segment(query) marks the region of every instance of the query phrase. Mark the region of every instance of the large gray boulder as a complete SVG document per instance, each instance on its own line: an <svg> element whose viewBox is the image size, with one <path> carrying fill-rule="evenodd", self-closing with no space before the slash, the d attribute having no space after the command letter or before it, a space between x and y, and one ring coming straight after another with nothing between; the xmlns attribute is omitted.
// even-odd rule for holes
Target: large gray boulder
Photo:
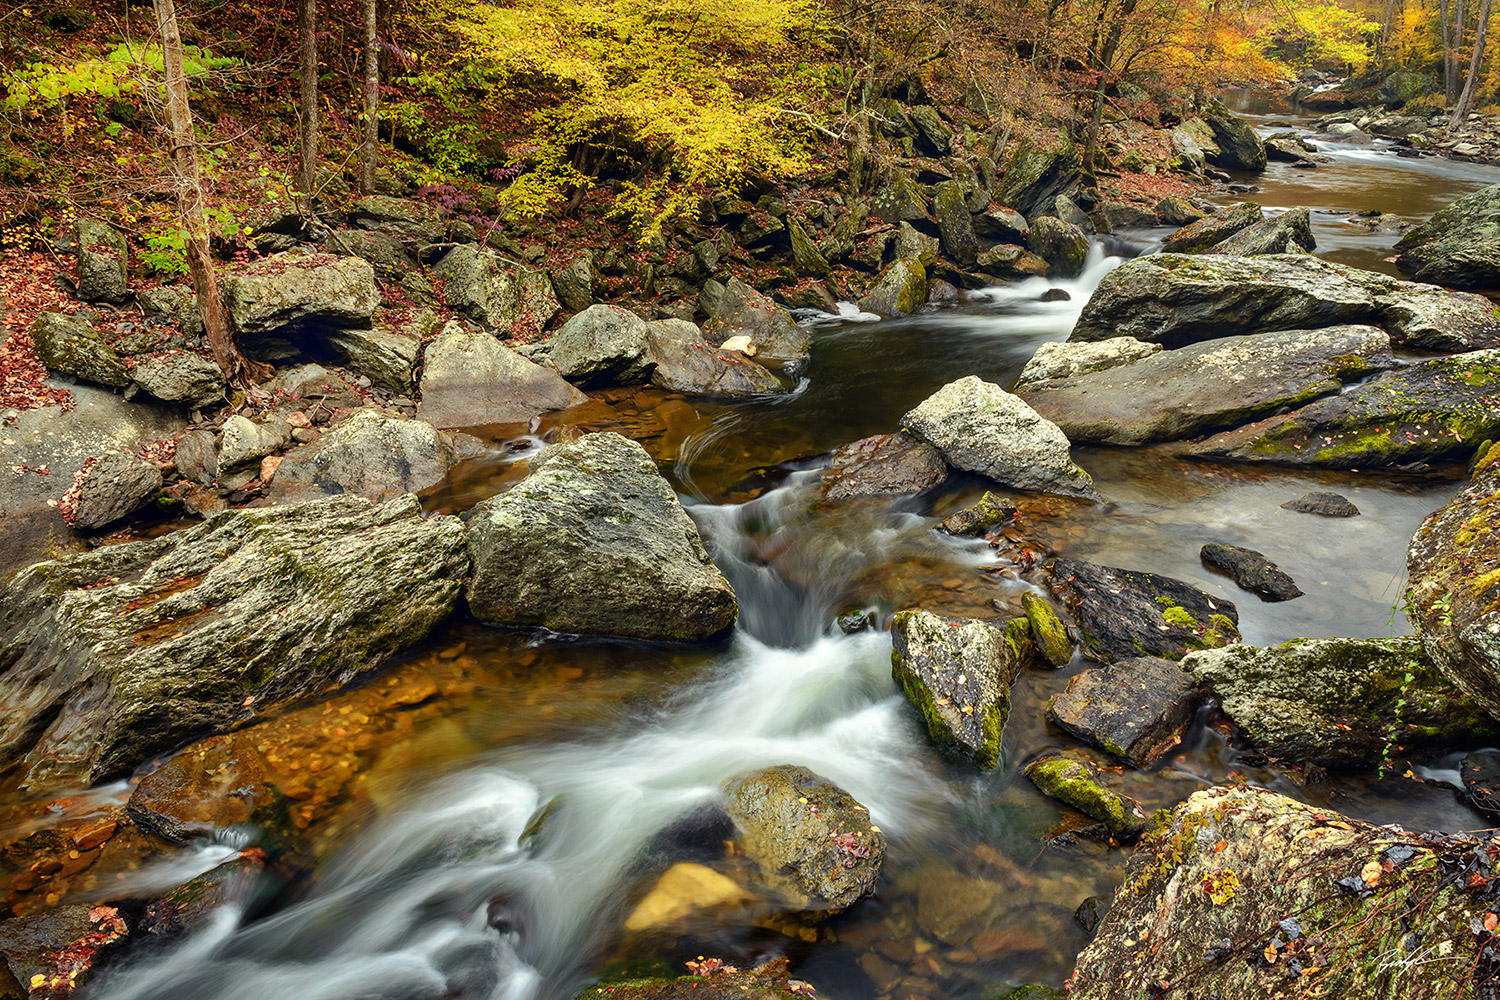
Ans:
<svg viewBox="0 0 1500 1000"><path fill-rule="evenodd" d="M553 363L562 375L577 384L588 386L636 384L648 380L653 366L649 356L650 336L647 322L629 310L613 305L595 304L569 319L549 340L549 352Z"/></svg>
<svg viewBox="0 0 1500 1000"><path fill-rule="evenodd" d="M1396 244L1399 254L1395 263L1406 273L1419 280L1457 288L1500 288L1500 183L1464 196L1437 212L1425 223L1407 232Z"/></svg>
<svg viewBox="0 0 1500 1000"><path fill-rule="evenodd" d="M1051 382L1032 383L1025 386L1020 397L1073 441L1130 445L1194 437L1253 421L1340 391L1345 384L1396 366L1387 334L1372 326L1338 326L1317 330L1291 330L1200 342L1174 351L1162 351L1103 370Z"/></svg>
<svg viewBox="0 0 1500 1000"><path fill-rule="evenodd" d="M74 527L80 530L97 530L145 507L156 497L163 484L162 472L156 466L129 450L107 452L89 470L81 485L73 520Z"/></svg>
<svg viewBox="0 0 1500 1000"><path fill-rule="evenodd" d="M757 395L784 391L787 387L775 374L736 351L719 348L704 340L700 329L688 320L664 319L647 324L648 357L653 366L649 381L659 388L692 395L731 396Z"/></svg>
<svg viewBox="0 0 1500 1000"><path fill-rule="evenodd" d="M723 293L710 309L711 318L704 330L720 342L739 336L747 337L759 356L796 365L807 357L811 344L810 334L798 324L787 310L735 277L726 284Z"/></svg>
<svg viewBox="0 0 1500 1000"><path fill-rule="evenodd" d="M1191 222L1166 237L1162 243L1161 250L1165 253L1193 253L1205 251L1236 234L1261 222L1265 213L1259 204L1252 202L1240 202Z"/></svg>
<svg viewBox="0 0 1500 1000"><path fill-rule="evenodd" d="M1317 245L1311 230L1310 213L1306 207L1299 207L1252 225L1215 244L1205 252L1209 254L1246 256L1269 254L1294 254L1301 251L1312 251Z"/></svg>
<svg viewBox="0 0 1500 1000"><path fill-rule="evenodd" d="M447 228L443 210L432 204L381 194L371 194L357 199L350 214L350 224L359 228L406 238L421 243L432 243L442 239Z"/></svg>
<svg viewBox="0 0 1500 1000"><path fill-rule="evenodd" d="M1088 250L1088 238L1078 226L1051 216L1044 216L1033 220L1028 233L1027 242L1029 248L1048 263L1053 274L1063 277L1071 277L1080 274L1084 267Z"/></svg>
<svg viewBox="0 0 1500 1000"><path fill-rule="evenodd" d="M928 290L928 278L926 269L918 258L903 258L895 261L882 272L866 294L860 298L858 304L860 309L886 318L905 316L913 312L926 301Z"/></svg>
<svg viewBox="0 0 1500 1000"><path fill-rule="evenodd" d="M1160 352L1161 345L1141 342L1129 337L1117 337L1095 342L1081 341L1048 342L1039 346L1018 377L1015 391L1021 392L1052 381L1065 380L1127 365Z"/></svg>
<svg viewBox="0 0 1500 1000"><path fill-rule="evenodd" d="M507 261L495 251L469 243L452 249L432 269L433 276L442 280L447 304L500 336L528 340L540 333L561 308L546 272Z"/></svg>
<svg viewBox="0 0 1500 1000"><path fill-rule="evenodd" d="M601 432L549 447L531 461L530 475L508 492L476 504L469 521L468 535L474 568L467 599L472 612L482 620L511 625L539 626L561 632L626 636L658 640L697 641L719 634L734 624L738 610L734 593L703 547L699 532L642 446L613 432Z"/></svg>
<svg viewBox="0 0 1500 1000"><path fill-rule="evenodd" d="M585 402L588 398L551 369L543 368L500 343L490 334L468 330L456 322L450 322L425 351L418 416L436 427L467 427L493 424L524 423L541 414Z"/></svg>
<svg viewBox="0 0 1500 1000"><path fill-rule="evenodd" d="M945 386L902 417L902 427L936 447L951 466L990 477L997 482L1025 490L1093 499L1097 497L1091 477L1071 461L1068 439L1056 425L1042 417L1018 397L972 375Z"/></svg>
<svg viewBox="0 0 1500 1000"><path fill-rule="evenodd" d="M203 732L228 729L284 704L350 682L380 665L389 655L418 641L451 611L468 568L463 527L455 517L425 517L414 496L377 504L351 496L291 506L228 511L171 535L107 547L31 566L13 578L0 595L0 699L8 708L0 722L0 763L21 765L27 787L78 786L119 774Z"/></svg>
<svg viewBox="0 0 1500 1000"><path fill-rule="evenodd" d="M1217 153L1206 153L1206 159L1210 164L1226 169L1235 169L1256 172L1264 170L1267 164L1267 158L1263 143L1249 122L1231 113L1221 104L1215 101L1206 108L1202 116L1203 120L1209 127L1218 146Z"/></svg>
<svg viewBox="0 0 1500 1000"><path fill-rule="evenodd" d="M369 327L380 298L372 264L360 258L333 254L286 252L248 263L232 265L221 278L221 294L230 323L242 334L268 334L289 327Z"/></svg>
<svg viewBox="0 0 1500 1000"><path fill-rule="evenodd" d="M156 398L192 409L213 409L227 402L228 384L222 369L214 362L190 351L176 351L171 353L149 357L137 364L129 373L135 385Z"/></svg>
<svg viewBox="0 0 1500 1000"><path fill-rule="evenodd" d="M1489 740L1500 729L1473 700L1459 694L1425 654L1415 636L1388 639L1298 639L1269 649L1238 645L1187 654L1180 664L1221 706L1258 751L1289 763L1339 767L1375 766L1386 757L1410 760L1423 751Z"/></svg>
<svg viewBox="0 0 1500 1000"><path fill-rule="evenodd" d="M82 318L56 312L44 312L39 314L33 323L30 334L38 359L50 370L102 385L118 387L130 384L130 375L116 353L103 338L99 331Z"/></svg>
<svg viewBox="0 0 1500 1000"><path fill-rule="evenodd" d="M1350 323L1381 325L1396 342L1415 348L1439 351L1473 350L1500 345L1500 310L1480 296L1400 280L1301 254L1249 257L1161 254L1136 258L1107 273L1081 314L1069 339L1093 342L1123 335L1173 348L1201 340L1280 329L1308 329Z"/></svg>
<svg viewBox="0 0 1500 1000"><path fill-rule="evenodd" d="M995 192L996 200L1018 211L1029 219L1033 219L1051 206L1057 196L1076 192L1080 185L1078 149L1067 143L1051 147L1034 147L1026 142L1017 143Z"/></svg>
<svg viewBox="0 0 1500 1000"><path fill-rule="evenodd" d="M76 222L74 235L77 260L77 296L84 301L118 303L124 301L127 296L127 245L124 236L109 226L91 219L81 218Z"/></svg>
<svg viewBox="0 0 1500 1000"><path fill-rule="evenodd" d="M414 369L421 347L422 335L421 328L436 324L436 318L429 310L418 313L416 322L410 327L397 328L385 322L377 321L369 329L349 328L330 330L324 334L324 341L350 371L369 378L372 383L400 395L407 395L413 392Z"/></svg>
<svg viewBox="0 0 1500 1000"><path fill-rule="evenodd" d="M1305 405L1286 414L1270 417L1213 436L1184 450L1187 455L1198 458L1330 468L1365 468L1471 455L1477 442L1500 437L1500 409L1493 405L1493 385L1500 380L1500 349L1423 360Z"/></svg>
<svg viewBox="0 0 1500 1000"><path fill-rule="evenodd" d="M457 460L452 438L424 421L404 418L373 409L360 410L318 438L287 453L277 468L271 486L270 497L280 502L346 493L378 501L429 489L442 481Z"/></svg>
<svg viewBox="0 0 1500 1000"><path fill-rule="evenodd" d="M965 267L974 265L978 251L978 245L966 200L963 186L957 180L948 180L937 185L934 196L933 209L939 228L942 251L949 258Z"/></svg>

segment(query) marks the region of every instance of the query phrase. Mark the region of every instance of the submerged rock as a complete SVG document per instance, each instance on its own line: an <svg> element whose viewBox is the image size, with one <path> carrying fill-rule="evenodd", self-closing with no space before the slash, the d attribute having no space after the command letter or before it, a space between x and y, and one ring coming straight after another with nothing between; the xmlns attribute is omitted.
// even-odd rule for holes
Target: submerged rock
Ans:
<svg viewBox="0 0 1500 1000"><path fill-rule="evenodd" d="M1313 491L1279 505L1284 509L1330 517L1348 517L1357 516L1361 513L1351 501L1337 493Z"/></svg>
<svg viewBox="0 0 1500 1000"><path fill-rule="evenodd" d="M0 765L22 762L28 787L86 783L122 773L193 736L230 727L264 710L350 682L419 640L451 611L468 568L462 525L454 517L425 518L411 495L377 505L361 498L342 496L286 507L226 511L190 528L152 539L125 543L33 565L15 576L0 594L0 702L8 708L0 722Z"/></svg>
<svg viewBox="0 0 1500 1000"><path fill-rule="evenodd" d="M1500 183L1465 195L1434 214L1427 222L1407 232L1397 243L1397 266L1415 279L1458 288L1492 288L1500 286Z"/></svg>
<svg viewBox="0 0 1500 1000"><path fill-rule="evenodd" d="M883 862L886 845L883 833L871 823L868 809L835 784L801 766L783 765L738 774L722 784L725 810L737 826L737 845L758 867L767 886L795 910L815 913L844 910L872 891Z"/></svg>
<svg viewBox="0 0 1500 1000"><path fill-rule="evenodd" d="M1264 210L1259 204L1252 202L1241 202L1190 222L1164 239L1161 248L1163 253L1199 253L1217 245L1237 233L1261 222L1264 217Z"/></svg>
<svg viewBox="0 0 1500 1000"><path fill-rule="evenodd" d="M130 451L121 450L107 453L90 469L81 485L73 525L80 530L97 530L147 506L161 490L164 476L156 466Z"/></svg>
<svg viewBox="0 0 1500 1000"><path fill-rule="evenodd" d="M1162 345L1141 342L1129 337L1115 337L1096 342L1078 341L1050 342L1042 344L1027 363L1018 378L1015 389L1018 393L1048 381L1068 379L1127 365L1163 351Z"/></svg>
<svg viewBox="0 0 1500 1000"><path fill-rule="evenodd" d="M437 427L465 427L506 423L524 423L541 414L585 402L588 397L552 370L538 365L505 346L490 334L467 330L460 323L450 322L427 348L421 383L422 395L417 416Z"/></svg>
<svg viewBox="0 0 1500 1000"><path fill-rule="evenodd" d="M1139 768L1146 767L1177 746L1197 707L1193 679L1178 663L1150 656L1119 661L1104 668L1088 670L1075 676L1063 693L1053 698L1047 709L1047 719L1066 731Z"/></svg>
<svg viewBox="0 0 1500 1000"><path fill-rule="evenodd" d="M1477 809L1491 816L1500 815L1500 751L1489 749L1466 754L1461 763L1460 777L1472 805Z"/></svg>
<svg viewBox="0 0 1500 1000"><path fill-rule="evenodd" d="M1238 646L1192 653L1181 662L1206 692L1219 700L1225 712L1261 752L1290 763L1345 767L1373 766L1387 756L1407 759L1415 752L1475 741L1500 730L1471 699L1459 695L1423 652L1414 636L1389 639L1298 639L1273 648Z"/></svg>
<svg viewBox="0 0 1500 1000"><path fill-rule="evenodd" d="M1099 773L1090 762L1078 757L1060 755L1037 760L1026 766L1025 774L1043 793L1068 805L1104 824L1111 834L1123 838L1132 838L1140 834L1145 825L1146 817L1135 803L1102 784Z"/></svg>
<svg viewBox="0 0 1500 1000"><path fill-rule="evenodd" d="M31 326L30 335L39 360L50 370L102 385L116 387L130 384L130 375L116 353L90 323L79 317L56 312L41 312Z"/></svg>
<svg viewBox="0 0 1500 1000"><path fill-rule="evenodd" d="M174 843L188 843L197 838L217 835L236 828L249 827L259 831L258 845L276 850L290 836L291 826L287 800L277 788L264 758L245 736L215 737L192 746L143 778L132 793L125 810L139 828Z"/></svg>
<svg viewBox="0 0 1500 1000"><path fill-rule="evenodd" d="M1239 641L1237 610L1232 602L1212 597L1182 581L1150 573L1113 568L1087 562L1057 559L1052 566L1052 590L1068 609L1075 621L1084 657L1105 663L1147 655L1179 660L1190 650L1214 648Z"/></svg>
<svg viewBox="0 0 1500 1000"><path fill-rule="evenodd" d="M284 502L288 499L304 500L346 492L377 501L432 488L442 481L457 460L452 438L426 422L399 417L373 409L363 409L311 442L286 453L278 467L270 491L272 498Z"/></svg>
<svg viewBox="0 0 1500 1000"><path fill-rule="evenodd" d="M642 446L613 432L600 432L549 447L530 461L530 475L507 492L475 505L468 523L468 546L473 559L473 577L468 589L469 607L480 620L509 625L540 626L560 632L624 636L657 640L697 641L719 634L734 624L738 610L734 593L704 548L698 530Z"/></svg>
<svg viewBox="0 0 1500 1000"><path fill-rule="evenodd" d="M936 448L904 434L874 435L833 451L829 469L825 476L824 497L833 501L872 496L895 496L919 493L946 480L949 468Z"/></svg>
<svg viewBox="0 0 1500 1000"><path fill-rule="evenodd" d="M973 375L947 385L903 416L902 423L907 430L938 448L951 466L986 476L1002 484L1045 493L1093 499L1098 497L1090 476L1071 461L1067 436L1017 397Z"/></svg>
<svg viewBox="0 0 1500 1000"><path fill-rule="evenodd" d="M994 767L999 761L1001 735L1010 709L1010 688L1022 665L1002 632L986 622L968 619L946 619L919 609L899 613L891 621L893 676L922 715L929 733L939 745L957 752L984 768Z"/></svg>
<svg viewBox="0 0 1500 1000"><path fill-rule="evenodd" d="M1200 549L1200 557L1204 563L1227 572L1242 588L1259 594L1269 601L1287 601L1303 595L1292 579L1261 553L1243 547L1222 543L1207 543Z"/></svg>
<svg viewBox="0 0 1500 1000"><path fill-rule="evenodd" d="M952 514L941 522L938 529L950 535L972 537L984 536L991 529L1011 519L1016 515L1018 508L1014 501L986 491L977 502Z"/></svg>

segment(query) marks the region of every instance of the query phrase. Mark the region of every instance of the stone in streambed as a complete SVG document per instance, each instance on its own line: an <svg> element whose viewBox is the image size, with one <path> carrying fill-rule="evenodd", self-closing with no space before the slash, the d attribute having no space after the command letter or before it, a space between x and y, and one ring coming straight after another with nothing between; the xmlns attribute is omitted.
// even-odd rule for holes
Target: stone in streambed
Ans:
<svg viewBox="0 0 1500 1000"><path fill-rule="evenodd" d="M507 625L539 626L561 632L623 636L658 640L697 641L719 634L734 624L738 609L734 593L705 550L699 532L642 446L613 432L601 432L552 446L530 461L530 474L508 492L476 504L468 523L468 543L474 566L467 597L471 610L481 620Z"/></svg>
<svg viewBox="0 0 1500 1000"><path fill-rule="evenodd" d="M1036 647L1046 661L1053 667L1065 666L1072 658L1072 645L1065 626L1052 609L1035 593L1027 592L1022 595L1022 604L1025 616L1033 635Z"/></svg>
<svg viewBox="0 0 1500 1000"><path fill-rule="evenodd" d="M96 530L144 508L155 498L164 483L162 473L155 465L132 452L122 450L107 453L90 469L82 483L73 524L78 530Z"/></svg>
<svg viewBox="0 0 1500 1000"><path fill-rule="evenodd" d="M1116 337L1097 342L1077 341L1051 342L1042 344L1028 361L1018 378L1014 391L1021 392L1048 381L1069 379L1130 364L1162 351L1161 345L1141 342L1129 337Z"/></svg>
<svg viewBox="0 0 1500 1000"><path fill-rule="evenodd" d="M786 958L782 958L750 971L722 971L711 974L641 978L638 973L623 981L607 981L601 985L588 988L576 995L573 1000L799 1000L803 1000L814 992L811 984L789 977Z"/></svg>
<svg viewBox="0 0 1500 1000"><path fill-rule="evenodd" d="M1068 732L1139 768L1149 766L1180 743L1181 737L1194 714L1197 700L1193 678L1174 662L1156 657L1137 657L1075 675L1064 692L1056 696L1048 706L1047 719Z"/></svg>
<svg viewBox="0 0 1500 1000"><path fill-rule="evenodd" d="M1048 275L1052 270L1046 260L1018 245L1001 244L982 251L978 256L976 266L979 271L995 277L1009 279Z"/></svg>
<svg viewBox="0 0 1500 1000"><path fill-rule="evenodd" d="M283 847L292 830L287 801L277 787L264 758L245 736L215 737L193 745L141 779L127 802L126 812L139 828L174 843L188 843L199 837L210 837L238 827L253 827L262 833L257 842L263 848Z"/></svg>
<svg viewBox="0 0 1500 1000"><path fill-rule="evenodd" d="M375 384L400 395L412 393L415 364L421 351L422 329L430 329L438 322L434 313L424 310L415 330L403 330L378 322L368 329L344 328L324 332L323 340L351 372L368 377Z"/></svg>
<svg viewBox="0 0 1500 1000"><path fill-rule="evenodd" d="M31 915L0 921L0 952L17 986L6 996L15 998L67 996L60 985L82 986L90 982L95 962L123 947L128 934L125 922L113 907L97 908L82 904L65 904ZM60 984L57 988L33 988L29 985L37 978Z"/></svg>
<svg viewBox="0 0 1500 1000"><path fill-rule="evenodd" d="M509 423L524 423L541 414L586 402L588 397L553 371L535 364L486 333L467 330L459 323L451 321L427 348L421 382L422 396L416 415L437 427L450 428Z"/></svg>
<svg viewBox="0 0 1500 1000"><path fill-rule="evenodd" d="M652 888L636 905L624 923L625 930L634 933L645 933L671 931L686 918L709 911L732 909L752 900L753 896L732 879L704 865L690 862L680 862L667 869Z"/></svg>
<svg viewBox="0 0 1500 1000"><path fill-rule="evenodd" d="M1014 501L986 491L977 502L954 513L941 522L938 529L947 534L964 537L981 537L991 529L1011 519L1016 515L1018 508Z"/></svg>
<svg viewBox="0 0 1500 1000"><path fill-rule="evenodd" d="M1358 507L1346 498L1336 493L1314 491L1280 505L1282 509L1331 517L1351 517L1360 515Z"/></svg>
<svg viewBox="0 0 1500 1000"><path fill-rule="evenodd" d="M888 318L904 316L911 313L926 301L928 293L928 280L926 269L920 260L913 258L903 258L895 261L884 270L869 291L858 302L860 310Z"/></svg>
<svg viewBox="0 0 1500 1000"><path fill-rule="evenodd" d="M1207 543L1200 549L1200 557L1204 563L1227 573L1244 589L1260 594L1267 600L1275 602L1291 600L1303 594L1290 577L1267 559L1263 554L1247 548L1223 543Z"/></svg>
<svg viewBox="0 0 1500 1000"><path fill-rule="evenodd" d="M44 312L38 315L31 328L30 334L38 359L50 370L102 385L117 387L129 384L130 376L117 354L90 323L79 317L56 312Z"/></svg>
<svg viewBox="0 0 1500 1000"><path fill-rule="evenodd" d="M1111 834L1123 838L1134 838L1144 829L1146 818L1137 805L1102 784L1098 772L1092 763L1078 757L1060 755L1035 761L1025 767L1025 774L1043 793L1074 808L1105 825Z"/></svg>
<svg viewBox="0 0 1500 1000"><path fill-rule="evenodd" d="M653 365L650 378L652 384L664 389L695 395L735 396L755 395L785 391L787 385L772 372L733 349L709 344L696 324L680 319L664 319L647 324L648 357Z"/></svg>
<svg viewBox="0 0 1500 1000"><path fill-rule="evenodd" d="M922 716L934 741L987 769L998 764L1003 728L1010 709L1010 687L1022 667L1013 647L999 630L988 623L976 620L944 618L919 609L899 613L891 620L893 675Z"/></svg>
<svg viewBox="0 0 1500 1000"><path fill-rule="evenodd" d="M284 885L266 863L264 853L252 848L173 889L148 904L141 916L137 931L159 937L205 930L222 907L233 904L248 918L256 916Z"/></svg>
<svg viewBox="0 0 1500 1000"><path fill-rule="evenodd" d="M1079 227L1052 216L1043 216L1032 221L1027 238L1028 248L1049 263L1052 274L1063 277L1072 277L1081 273L1086 261L1088 249L1088 238Z"/></svg>
<svg viewBox="0 0 1500 1000"><path fill-rule="evenodd" d="M711 318L704 331L713 339L721 342L737 336L748 337L758 355L795 365L805 360L810 350L811 338L807 330L799 326L788 311L740 280L736 278L730 280L710 309Z"/></svg>
<svg viewBox="0 0 1500 1000"><path fill-rule="evenodd" d="M452 438L424 421L403 418L372 409L361 410L313 441L287 453L278 467L269 494L275 501L302 500L342 493L356 494L378 502L405 493L415 493L434 487L443 480L458 459Z"/></svg>
<svg viewBox="0 0 1500 1000"><path fill-rule="evenodd" d="M1241 231L1261 222L1264 218L1264 210L1258 203L1242 202L1217 211L1207 217L1199 216L1165 238L1160 249L1165 253L1198 253L1206 251Z"/></svg>
<svg viewBox="0 0 1500 1000"><path fill-rule="evenodd" d="M654 367L650 355L650 332L647 322L628 310L612 305L596 304L575 315L553 334L549 342L550 356L559 373L576 384L584 386L636 384L648 380Z"/></svg>
<svg viewBox="0 0 1500 1000"><path fill-rule="evenodd" d="M825 478L824 497L833 501L872 496L894 496L915 494L946 481L948 467L938 450L905 434L888 434L863 439L834 451Z"/></svg>
<svg viewBox="0 0 1500 1000"><path fill-rule="evenodd" d="M1500 286L1500 183L1463 196L1436 213L1427 222L1407 232L1397 243L1397 266L1415 279L1458 288L1492 288Z"/></svg>
<svg viewBox="0 0 1500 1000"><path fill-rule="evenodd" d="M491 249L469 244L451 249L432 269L433 276L444 281L444 294L450 307L499 335L528 339L540 333L560 310L550 279L545 272L508 261Z"/></svg>
<svg viewBox="0 0 1500 1000"><path fill-rule="evenodd" d="M1300 206L1273 218L1266 219L1237 232L1209 248L1205 253L1213 255L1234 255L1245 256L1271 254L1293 254L1303 251L1310 252L1316 248L1316 242L1311 230L1309 209Z"/></svg>
<svg viewBox="0 0 1500 1000"><path fill-rule="evenodd" d="M1190 650L1214 648L1239 641L1237 612L1233 602L1208 595L1183 581L1151 573L1114 568L1081 561L1058 559L1052 565L1052 590L1073 616L1084 657L1105 663L1147 655L1179 660Z"/></svg>
<svg viewBox="0 0 1500 1000"><path fill-rule="evenodd" d="M256 422L240 414L235 414L225 421L221 433L218 457L219 477L224 478L232 471L258 465L260 459L279 451L290 443L292 428L288 423L274 416Z"/></svg>
<svg viewBox="0 0 1500 1000"><path fill-rule="evenodd" d="M966 203L964 188L958 180L948 180L937 185L933 202L933 210L938 223L943 253L949 258L966 267L973 265L978 254L978 243L973 229L971 214Z"/></svg>

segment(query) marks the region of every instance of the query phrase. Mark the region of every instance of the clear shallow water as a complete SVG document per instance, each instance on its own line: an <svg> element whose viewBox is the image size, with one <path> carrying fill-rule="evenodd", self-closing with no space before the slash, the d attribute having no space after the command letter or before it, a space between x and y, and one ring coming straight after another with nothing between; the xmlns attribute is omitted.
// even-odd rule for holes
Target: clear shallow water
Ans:
<svg viewBox="0 0 1500 1000"><path fill-rule="evenodd" d="M832 624L843 609L921 606L953 615L1002 616L1035 581L1003 551L933 534L936 519L977 498L986 484L959 476L925 497L829 506L818 500L818 470L828 449L900 426L901 414L944 383L972 373L1008 386L1040 342L1064 339L1098 277L1120 261L1097 253L1083 279L995 288L962 309L879 323L852 316L816 327L813 360L797 393L741 403L704 403L653 391L609 392L542 428L618 429L643 441L678 488L743 604L737 632L717 648L679 649L508 633L459 621L373 685L253 731L278 769L304 775L327 753L358 780L298 794L323 859L278 912L249 921L232 905L199 934L138 956L90 990L91 997L339 1000L568 997L616 963L715 955L743 965L782 955L826 997L977 997L1004 983L1061 982L1088 936L1072 914L1090 896L1106 901L1126 858L1123 849L1057 832L1070 821L1018 772L1040 753L1073 745L1043 722L1044 703L1086 664L1026 673L1016 684L1001 768L984 775L942 759L889 677L889 636L880 631L844 636ZM1421 518L1457 493L1457 479L1283 472L1183 462L1158 449L1079 448L1074 452L1109 502L1097 506L1025 497L1021 548L1175 575L1238 604L1245 641L1268 644L1304 635L1383 635L1406 630L1392 610L1402 588L1406 542ZM755 899L681 918L656 933L625 933L625 920L663 871L683 860L737 872L704 808L726 776L776 762L803 764L849 789L890 837L888 860L876 895L819 928L786 921ZM1153 772L1118 776L1146 810L1170 805L1212 782L1250 780L1375 821L1454 829L1483 825L1448 789L1362 774L1305 785L1303 776L1269 767L1226 741L1227 727L1205 710L1178 753ZM1254 546L1291 573L1308 595L1269 605L1201 566L1196 553L1210 539ZM539 440L513 438L461 471L429 506L460 512L521 474L516 461ZM1388 190L1408 162L1351 156L1314 173L1328 205L1368 195L1339 191L1375 169ZM1339 522L1285 512L1279 504L1312 489L1334 489L1353 499L1364 515ZM344 759L327 723L352 714L377 734ZM536 838L520 840L534 814L555 801ZM1268 205L1283 201L1274 167L1264 180ZM1038 301L1053 286L1070 292L1070 302ZM1448 198L1468 183L1442 173ZM382 701L386 685L419 693Z"/></svg>

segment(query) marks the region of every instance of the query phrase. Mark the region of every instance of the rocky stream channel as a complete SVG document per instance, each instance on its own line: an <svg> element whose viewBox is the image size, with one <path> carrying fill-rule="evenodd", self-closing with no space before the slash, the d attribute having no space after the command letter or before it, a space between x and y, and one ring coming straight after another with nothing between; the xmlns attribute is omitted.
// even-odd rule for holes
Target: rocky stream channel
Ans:
<svg viewBox="0 0 1500 1000"><path fill-rule="evenodd" d="M1174 226L1094 236L1082 274L982 288L961 303L884 321L845 303L839 315L799 313L813 346L791 392L715 401L655 387L607 387L524 428L474 429L452 469L419 496L324 500L315 515L257 508L27 570L0 622L12 678L46 653L75 672L65 708L11 693L0 744L17 770L0 803L14 915L4 945L23 997L56 987L49 943L78 939L102 954L128 923L139 941L94 971L79 995L110 1000L406 1000L669 996L1001 998L1095 997L1257 996L1327 981L1360 996L1465 996L1500 970L1490 939L1496 845L1455 835L1492 826L1460 779L1500 739L1488 680L1455 691L1413 641L1403 605L1412 535L1470 486L1470 448L1411 450L1401 438L1462 431L1420 423L1369 427L1377 393L1437 393L1447 380L1499 377L1489 355L1452 375L1452 351L1496 346L1484 299L1426 299L1373 283L1296 337L1202 305L1252 293L1231 259L1157 253ZM1393 277L1397 230L1500 178L1496 168L1314 140L1315 168L1280 161L1243 182L1270 214L1306 207L1320 259ZM245 674L163 694L135 688L93 665L115 622L185 601L192 639L228 613L277 619L227 655L208 638L194 655L239 657ZM560 489L592 513L611 546L660 539L640 564L576 563L571 585L549 593L544 555L491 566L484 555L544 523L548 550L567 550L577 535L548 499ZM1072 440L1026 437L1033 454L1011 465L960 440L994 404L986 384L1016 390ZM1088 393L1090 356L1025 370L1043 345L1147 329L1123 391ZM284 674L323 628L277 597L287 580L333 593L345 642L308 677ZM644 580L661 592L632 612L647 638L586 638L602 606ZM391 647L406 650L367 682L261 720L254 705L366 674ZM1348 282L1310 258L1277 257L1317 303L1341 302ZM1500 474L1483 461L1456 530L1477 533ZM1316 132L1312 119L1243 106L1261 134ZM1417 592L1415 615L1462 616L1462 595ZM133 778L204 726L235 731L191 746L149 779ZM1276 423L1301 406L1326 409L1323 437ZM118 656L148 665L154 648L182 637L145 633ZM694 992L645 980L719 969ZM1200 399L1227 370L1247 400ZM182 801L218 801L212 822L182 820ZM1472 426L1491 428L1500 409L1486 400ZM558 631L495 628L477 620L550 625ZM1370 434L1393 439L1371 465ZM1429 541L1427 580L1446 549ZM1183 277L1210 258L1225 272ZM1174 276L1164 300L1152 267Z"/></svg>

